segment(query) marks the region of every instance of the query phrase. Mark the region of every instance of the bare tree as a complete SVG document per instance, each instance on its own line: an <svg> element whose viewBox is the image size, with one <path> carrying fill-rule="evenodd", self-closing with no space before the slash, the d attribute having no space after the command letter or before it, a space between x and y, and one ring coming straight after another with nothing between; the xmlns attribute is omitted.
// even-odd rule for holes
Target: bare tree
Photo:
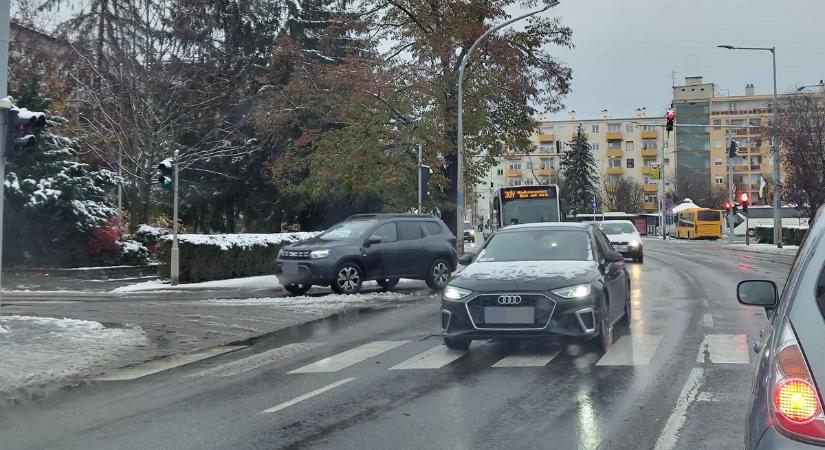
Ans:
<svg viewBox="0 0 825 450"><path fill-rule="evenodd" d="M782 161L785 168L785 178L782 188L784 199L795 203L812 221L820 205L825 204L825 93L805 94L793 94L784 99L780 109L778 128L780 141L783 146Z"/></svg>
<svg viewBox="0 0 825 450"><path fill-rule="evenodd" d="M604 193L605 209L611 211L617 211L631 213L637 213L641 212L644 201L644 194L642 186L634 180L622 176L618 177L605 177L604 186Z"/></svg>

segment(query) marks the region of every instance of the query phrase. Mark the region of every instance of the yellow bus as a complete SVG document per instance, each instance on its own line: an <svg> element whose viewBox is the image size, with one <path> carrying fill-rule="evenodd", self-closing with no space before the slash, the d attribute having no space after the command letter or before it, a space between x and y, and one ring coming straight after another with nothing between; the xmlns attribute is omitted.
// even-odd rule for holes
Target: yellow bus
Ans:
<svg viewBox="0 0 825 450"><path fill-rule="evenodd" d="M723 211L704 208L696 208L679 212L677 215L676 235L677 239L707 239L716 240L722 238Z"/></svg>

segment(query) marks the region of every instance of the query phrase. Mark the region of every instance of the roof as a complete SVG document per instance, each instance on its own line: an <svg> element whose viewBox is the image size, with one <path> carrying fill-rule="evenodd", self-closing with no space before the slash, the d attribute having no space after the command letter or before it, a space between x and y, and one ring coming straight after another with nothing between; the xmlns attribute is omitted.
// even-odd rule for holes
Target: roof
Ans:
<svg viewBox="0 0 825 450"><path fill-rule="evenodd" d="M346 220L361 219L374 219L397 218L407 218L430 219L435 219L436 217L432 215L425 214L403 213L374 213L370 214L356 214L348 217Z"/></svg>
<svg viewBox="0 0 825 450"><path fill-rule="evenodd" d="M530 229L539 229L552 228L565 229L563 228L572 229L585 229L589 228L590 224L575 222L541 222L537 223L531 223L512 225L505 226L499 230L500 232Z"/></svg>

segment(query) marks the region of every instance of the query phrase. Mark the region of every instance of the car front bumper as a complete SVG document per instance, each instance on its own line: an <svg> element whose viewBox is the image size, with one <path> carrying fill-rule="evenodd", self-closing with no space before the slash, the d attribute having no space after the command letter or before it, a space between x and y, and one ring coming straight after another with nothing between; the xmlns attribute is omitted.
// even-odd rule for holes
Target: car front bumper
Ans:
<svg viewBox="0 0 825 450"><path fill-rule="evenodd" d="M578 299L564 299L544 294L522 294L523 297L536 297L530 304L534 309L534 319L533 323L509 324L483 323L486 306L501 307L489 301L503 294L485 294L474 295L468 300L455 301L442 299L441 322L443 337L462 337L476 339L500 337L528 337L567 336L580 337L597 335L598 323L601 312L596 306L593 297Z"/></svg>
<svg viewBox="0 0 825 450"><path fill-rule="evenodd" d="M298 284L328 285L334 276L334 267L332 263L328 258L324 258L315 260L309 259L280 259L276 260L275 273L281 285Z"/></svg>

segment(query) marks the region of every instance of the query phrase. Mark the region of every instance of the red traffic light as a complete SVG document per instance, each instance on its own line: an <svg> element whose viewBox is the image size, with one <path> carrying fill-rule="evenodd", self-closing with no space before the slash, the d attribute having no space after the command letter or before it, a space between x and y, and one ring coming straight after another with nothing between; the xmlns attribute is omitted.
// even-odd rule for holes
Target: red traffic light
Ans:
<svg viewBox="0 0 825 450"><path fill-rule="evenodd" d="M744 192L740 194L740 202L745 203L746 203L749 201L749 197L748 193Z"/></svg>
<svg viewBox="0 0 825 450"><path fill-rule="evenodd" d="M725 210L730 210L731 206L730 202L727 201L723 203L725 204L723 205Z"/></svg>

